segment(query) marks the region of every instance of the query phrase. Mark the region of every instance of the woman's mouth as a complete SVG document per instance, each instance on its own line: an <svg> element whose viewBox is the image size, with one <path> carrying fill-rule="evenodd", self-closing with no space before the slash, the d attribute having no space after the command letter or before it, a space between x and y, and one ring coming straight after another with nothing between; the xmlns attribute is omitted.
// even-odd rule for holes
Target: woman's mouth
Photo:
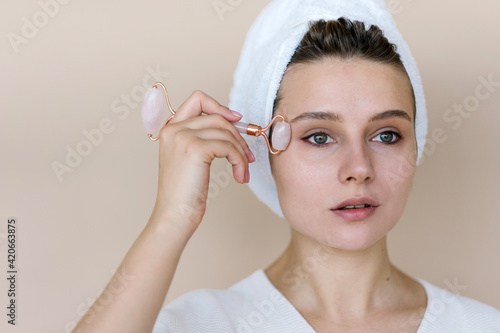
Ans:
<svg viewBox="0 0 500 333"><path fill-rule="evenodd" d="M354 197L349 199L345 200L338 204L335 208L330 210L337 215L348 221L359 221L367 218L373 214L380 203L369 197Z"/></svg>
<svg viewBox="0 0 500 333"><path fill-rule="evenodd" d="M341 210L350 209L356 209L370 207L370 205L366 204L362 205L358 205L354 206L354 205L350 206L346 206L339 209Z"/></svg>
<svg viewBox="0 0 500 333"><path fill-rule="evenodd" d="M347 206L337 209L330 210L336 214L336 215L341 217L346 220L351 221L359 221L367 218L372 215L377 207L366 204L366 205Z"/></svg>

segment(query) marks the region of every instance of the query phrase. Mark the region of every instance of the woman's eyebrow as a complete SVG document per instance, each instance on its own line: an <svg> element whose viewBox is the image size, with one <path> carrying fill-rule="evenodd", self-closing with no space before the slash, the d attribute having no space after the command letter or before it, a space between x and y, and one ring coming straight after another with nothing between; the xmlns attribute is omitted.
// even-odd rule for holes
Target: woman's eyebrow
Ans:
<svg viewBox="0 0 500 333"><path fill-rule="evenodd" d="M341 116L333 112L317 111L313 112L306 112L301 114L290 121L290 123L306 120L327 120L339 122L344 122ZM373 116L369 120L369 122L373 122L386 119L393 118L400 118L405 119L411 122L413 120L408 113L404 111L400 110L388 110L379 113Z"/></svg>
<svg viewBox="0 0 500 333"><path fill-rule="evenodd" d="M290 121L290 123L292 123L305 120L329 120L333 121L342 122L342 121L341 117L337 114L333 112L313 111L315 112L306 112L301 114Z"/></svg>
<svg viewBox="0 0 500 333"><path fill-rule="evenodd" d="M412 119L411 117L407 112L400 110L386 110L388 111L381 112L370 118L369 122L373 122L379 120L380 120L397 117L398 118L402 118L407 120L412 123Z"/></svg>

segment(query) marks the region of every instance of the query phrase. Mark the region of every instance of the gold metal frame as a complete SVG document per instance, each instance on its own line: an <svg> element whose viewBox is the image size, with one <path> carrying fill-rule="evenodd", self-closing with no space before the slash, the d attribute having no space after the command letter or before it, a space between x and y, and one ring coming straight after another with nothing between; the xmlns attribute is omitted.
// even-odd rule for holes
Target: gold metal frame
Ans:
<svg viewBox="0 0 500 333"><path fill-rule="evenodd" d="M174 117L176 113L173 109L170 103L168 95L167 90L164 84L160 82L156 82L152 87L157 89L159 84L161 86L164 92L166 103L171 113L171 114L162 127L168 124L169 121ZM148 134L148 136L152 141L156 141L159 139L159 135L155 138L154 139L152 134Z"/></svg>
<svg viewBox="0 0 500 333"><path fill-rule="evenodd" d="M280 115L276 115L270 122L267 126L263 128L260 126L250 123L247 128L247 135L258 137L256 136L264 136L269 152L274 155L278 154L283 150L274 150L271 146L268 137L265 132L272 126L273 122L275 122L278 117L283 121L286 122L284 116ZM167 90L164 84L160 82L156 82L152 87L157 89L160 85L164 92L166 103L171 113L171 114L162 127L168 124L170 120L174 117L176 113L173 109L170 103L168 95ZM147 134L151 141L156 141L159 139L159 135L153 139L153 134Z"/></svg>

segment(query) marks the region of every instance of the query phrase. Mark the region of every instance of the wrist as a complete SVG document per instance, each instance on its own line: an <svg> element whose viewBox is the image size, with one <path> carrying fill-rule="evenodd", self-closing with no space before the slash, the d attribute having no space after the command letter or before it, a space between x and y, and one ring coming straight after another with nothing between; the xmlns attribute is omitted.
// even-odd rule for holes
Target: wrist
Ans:
<svg viewBox="0 0 500 333"><path fill-rule="evenodd" d="M197 227L194 227L187 221L180 216L175 214L159 214L154 210L146 226L145 230L152 232L156 235L158 235L164 240L177 241L182 244L187 242L193 234Z"/></svg>

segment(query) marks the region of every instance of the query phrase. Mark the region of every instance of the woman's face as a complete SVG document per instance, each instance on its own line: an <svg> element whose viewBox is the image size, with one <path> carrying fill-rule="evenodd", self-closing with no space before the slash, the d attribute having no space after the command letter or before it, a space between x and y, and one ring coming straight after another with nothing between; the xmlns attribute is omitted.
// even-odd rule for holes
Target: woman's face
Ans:
<svg viewBox="0 0 500 333"><path fill-rule="evenodd" d="M276 113L282 114L291 125L292 137L288 148L280 154L270 156L273 175L276 182L280 204L285 217L293 229L306 236L326 245L345 250L362 250L372 245L391 230L402 215L410 189L415 170L417 153L414 129L414 105L409 80L390 65L364 60L340 60L328 58L314 63L293 65L285 72L280 90L281 99ZM370 208L338 209L348 199L360 199L359 204L368 203Z"/></svg>

